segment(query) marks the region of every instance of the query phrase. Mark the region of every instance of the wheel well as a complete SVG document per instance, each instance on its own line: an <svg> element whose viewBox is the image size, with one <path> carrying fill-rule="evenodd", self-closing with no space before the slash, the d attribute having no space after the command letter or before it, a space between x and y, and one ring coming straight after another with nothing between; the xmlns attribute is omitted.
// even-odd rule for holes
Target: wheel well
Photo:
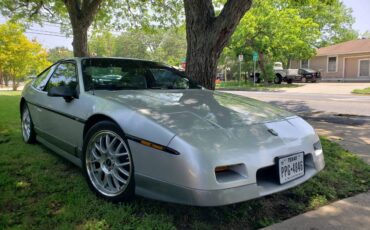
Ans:
<svg viewBox="0 0 370 230"><path fill-rule="evenodd" d="M20 108L20 113L22 113L22 109L26 102L24 98L22 96L20 103L20 105L19 110Z"/></svg>
<svg viewBox="0 0 370 230"><path fill-rule="evenodd" d="M96 114L92 116L88 118L88 119L85 123L83 134L83 138L85 138L85 136L89 129L94 125L99 122L104 121L110 121L116 124L117 124L113 119L105 115L100 114Z"/></svg>
<svg viewBox="0 0 370 230"><path fill-rule="evenodd" d="M276 76L282 78L282 75L280 73L276 73Z"/></svg>

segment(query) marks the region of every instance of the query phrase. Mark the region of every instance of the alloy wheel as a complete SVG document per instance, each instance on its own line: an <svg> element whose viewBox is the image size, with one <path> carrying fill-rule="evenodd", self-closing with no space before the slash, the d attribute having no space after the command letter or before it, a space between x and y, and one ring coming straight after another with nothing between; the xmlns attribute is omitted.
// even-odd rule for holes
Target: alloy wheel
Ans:
<svg viewBox="0 0 370 230"><path fill-rule="evenodd" d="M92 184L99 192L106 196L113 197L122 194L126 189L130 181L132 172L132 161L128 146L120 136L114 132L109 130L104 130L96 133L90 140L87 146L86 153L86 165L87 173Z"/></svg>
<svg viewBox="0 0 370 230"><path fill-rule="evenodd" d="M25 142L28 142L30 138L31 134L31 120L29 112L27 108L25 108L22 115L22 131L23 137Z"/></svg>

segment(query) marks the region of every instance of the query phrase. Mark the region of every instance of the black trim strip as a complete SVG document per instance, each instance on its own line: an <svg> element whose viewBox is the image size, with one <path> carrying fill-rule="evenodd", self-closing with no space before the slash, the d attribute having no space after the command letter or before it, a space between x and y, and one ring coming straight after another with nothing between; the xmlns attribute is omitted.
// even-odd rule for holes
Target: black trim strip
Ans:
<svg viewBox="0 0 370 230"><path fill-rule="evenodd" d="M38 104L27 101L27 103L35 106L46 110L60 115L76 121L84 124L87 121L85 120L80 118L64 113L48 108Z"/></svg>
<svg viewBox="0 0 370 230"><path fill-rule="evenodd" d="M151 141L146 140L141 138L126 134L127 139L128 139L143 145L157 150L162 151L169 153L173 155L179 155L181 154L177 151L173 149L166 146L164 146L160 144L155 143ZM159 146L162 148L164 149L162 150L158 149L151 146L145 145L141 143L142 141L151 143L151 144Z"/></svg>

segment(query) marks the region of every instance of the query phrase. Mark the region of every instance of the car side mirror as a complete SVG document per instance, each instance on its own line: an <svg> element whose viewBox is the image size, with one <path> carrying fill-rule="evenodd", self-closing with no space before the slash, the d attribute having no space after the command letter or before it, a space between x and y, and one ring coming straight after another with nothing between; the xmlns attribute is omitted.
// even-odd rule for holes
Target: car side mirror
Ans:
<svg viewBox="0 0 370 230"><path fill-rule="evenodd" d="M76 90L70 88L64 85L63 86L59 86L53 87L48 90L48 94L47 95L51 97L63 97L66 102L71 102L75 97L76 99Z"/></svg>

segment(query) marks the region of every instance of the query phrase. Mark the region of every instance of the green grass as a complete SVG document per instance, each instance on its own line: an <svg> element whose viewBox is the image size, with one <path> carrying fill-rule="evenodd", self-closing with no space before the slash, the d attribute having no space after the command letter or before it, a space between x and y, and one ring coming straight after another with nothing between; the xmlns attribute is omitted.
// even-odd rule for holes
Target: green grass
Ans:
<svg viewBox="0 0 370 230"><path fill-rule="evenodd" d="M352 91L352 93L357 94L361 94L370 95L370 87L362 89L356 89Z"/></svg>
<svg viewBox="0 0 370 230"><path fill-rule="evenodd" d="M218 84L216 84L216 89L221 90L238 90L259 91L276 91L280 89L287 88L294 88L302 86L303 85L293 84L288 84L284 83L280 84L274 84L272 83L266 86L262 83L258 84L254 84L250 82L245 82L229 81L225 82L223 81Z"/></svg>
<svg viewBox="0 0 370 230"><path fill-rule="evenodd" d="M210 208L199 208L166 203L137 197L134 201L124 204L111 204L95 197L89 189L79 169L40 145L25 145L21 139L19 114L18 109L19 93L7 92L0 92L0 229L120 229L124 228L129 229L137 228L142 229L231 229L254 229L266 226L329 203L370 189L370 167L364 163L353 154L344 150L334 143L322 138L326 161L326 169L308 182L293 189L267 197L224 207Z"/></svg>

